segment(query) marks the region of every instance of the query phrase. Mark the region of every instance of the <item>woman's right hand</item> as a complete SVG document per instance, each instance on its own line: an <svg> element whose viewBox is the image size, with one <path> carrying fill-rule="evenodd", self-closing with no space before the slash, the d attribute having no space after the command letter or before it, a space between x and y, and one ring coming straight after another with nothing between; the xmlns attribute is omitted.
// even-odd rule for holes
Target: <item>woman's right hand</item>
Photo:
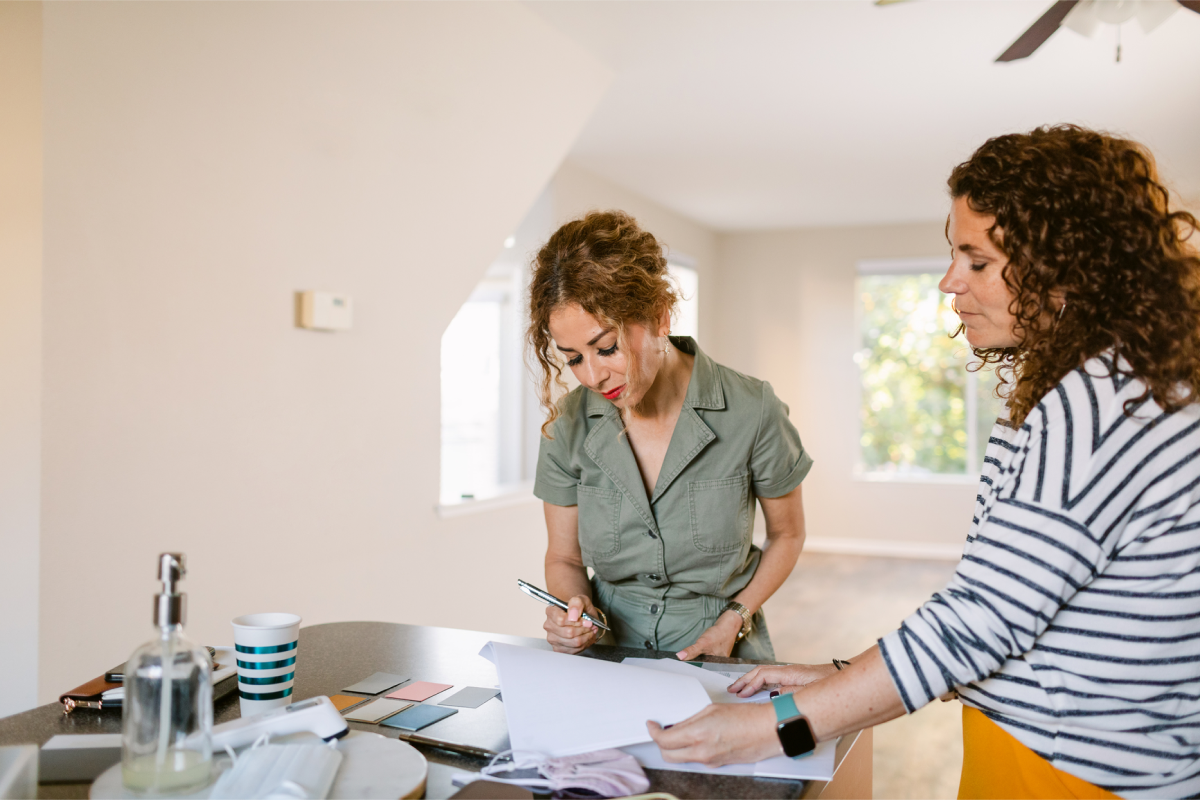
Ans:
<svg viewBox="0 0 1200 800"><path fill-rule="evenodd" d="M728 686L728 691L742 697L749 697L761 690L778 688L786 693L830 676L838 671L833 663L818 665L758 666Z"/></svg>
<svg viewBox="0 0 1200 800"><path fill-rule="evenodd" d="M596 642L601 631L589 621L581 620L582 614L586 612L592 617L599 618L599 614L589 598L579 594L569 600L567 612L550 604L546 609L546 620L543 627L547 634L547 640L556 652L575 654L582 651Z"/></svg>

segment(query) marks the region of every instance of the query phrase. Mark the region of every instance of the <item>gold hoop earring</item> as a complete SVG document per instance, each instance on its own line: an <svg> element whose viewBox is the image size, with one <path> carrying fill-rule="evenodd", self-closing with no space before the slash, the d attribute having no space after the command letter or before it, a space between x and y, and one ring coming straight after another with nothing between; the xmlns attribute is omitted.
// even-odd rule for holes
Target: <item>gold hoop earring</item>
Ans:
<svg viewBox="0 0 1200 800"><path fill-rule="evenodd" d="M956 298L952 298L950 304L952 310L955 314L959 313L955 303Z"/></svg>

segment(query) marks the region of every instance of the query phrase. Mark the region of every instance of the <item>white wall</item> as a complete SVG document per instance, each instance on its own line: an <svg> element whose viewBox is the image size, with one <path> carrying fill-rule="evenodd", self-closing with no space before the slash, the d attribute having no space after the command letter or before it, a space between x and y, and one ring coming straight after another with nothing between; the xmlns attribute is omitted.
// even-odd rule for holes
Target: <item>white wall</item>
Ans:
<svg viewBox="0 0 1200 800"><path fill-rule="evenodd" d="M952 484L863 482L851 477L857 452L859 373L852 357L857 345L854 288L857 262L862 259L937 256L946 252L943 222L887 226L848 227L724 234L719 239L717 338L711 350L714 357L733 368L770 381L780 397L791 406L791 416L816 464L804 485L807 528L815 546L852 550L866 543L867 550L951 555L959 550L966 535L976 490L975 482Z"/></svg>
<svg viewBox="0 0 1200 800"><path fill-rule="evenodd" d="M0 544L0 717L34 706L37 691L38 593L38 543L40 470L42 204L41 111L41 3L0 3Z"/></svg>
<svg viewBox="0 0 1200 800"><path fill-rule="evenodd" d="M306 623L371 619L537 634L542 612L512 587L515 576L540 573L543 537L538 507L506 508L487 517L438 520L438 375L440 334L564 156L610 79L607 69L515 3L63 3L45 7L45 311L40 690L43 703L122 659L149 634L155 554L175 548L189 555L190 632L200 641L228 642L231 616L276 608L303 614ZM346 334L319 334L293 328L293 291L313 288L342 290L355 296L355 329Z"/></svg>

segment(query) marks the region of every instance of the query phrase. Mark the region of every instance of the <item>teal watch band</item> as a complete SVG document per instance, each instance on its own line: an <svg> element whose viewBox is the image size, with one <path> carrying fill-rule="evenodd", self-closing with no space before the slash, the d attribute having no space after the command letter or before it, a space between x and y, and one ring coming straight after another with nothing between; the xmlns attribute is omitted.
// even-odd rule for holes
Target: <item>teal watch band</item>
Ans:
<svg viewBox="0 0 1200 800"><path fill-rule="evenodd" d="M794 701L793 697L790 693L780 695L771 699L777 718L777 722L782 722L801 715Z"/></svg>
<svg viewBox="0 0 1200 800"><path fill-rule="evenodd" d="M807 719L799 711L790 693L771 698L777 719L776 731L785 755L791 758L801 757L809 754L815 749L817 742Z"/></svg>

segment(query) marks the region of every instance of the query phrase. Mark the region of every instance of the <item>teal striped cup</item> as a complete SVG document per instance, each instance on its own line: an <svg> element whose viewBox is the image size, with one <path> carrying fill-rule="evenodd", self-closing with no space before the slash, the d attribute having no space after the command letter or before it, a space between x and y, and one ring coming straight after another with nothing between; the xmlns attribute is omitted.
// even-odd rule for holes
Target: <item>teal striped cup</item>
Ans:
<svg viewBox="0 0 1200 800"><path fill-rule="evenodd" d="M298 639L301 616L284 613L262 613L239 616L233 620L240 711L243 718L285 706L291 703L298 650Z"/></svg>

